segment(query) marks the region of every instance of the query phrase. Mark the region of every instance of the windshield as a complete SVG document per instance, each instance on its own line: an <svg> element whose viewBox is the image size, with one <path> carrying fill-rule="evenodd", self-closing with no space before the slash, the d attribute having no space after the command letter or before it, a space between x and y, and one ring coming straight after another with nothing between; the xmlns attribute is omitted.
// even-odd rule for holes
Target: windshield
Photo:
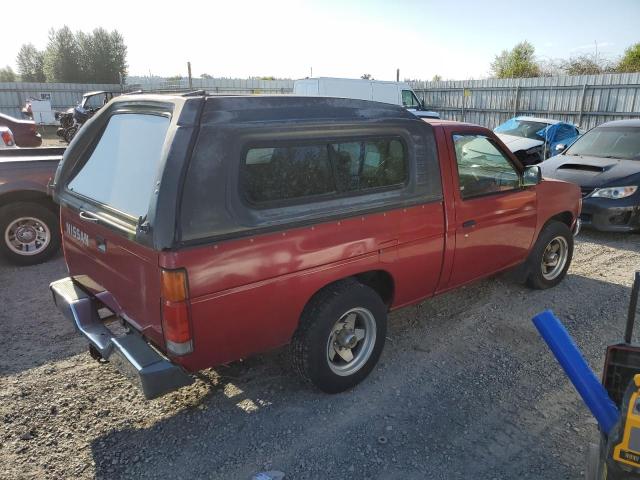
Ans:
<svg viewBox="0 0 640 480"><path fill-rule="evenodd" d="M494 129L495 132L510 135L527 138L538 140L545 140L545 131L550 125L546 123L528 120L511 119L500 125Z"/></svg>
<svg viewBox="0 0 640 480"><path fill-rule="evenodd" d="M609 158L615 158L633 160L640 160L640 127L599 127L588 132L577 140L566 152L565 155L580 156L591 156Z"/></svg>
<svg viewBox="0 0 640 480"><path fill-rule="evenodd" d="M145 114L119 114L111 117L103 134L90 157L79 172L68 184L68 189L83 196L94 200L135 218L146 215L156 180L158 168L162 157L161 153L170 120L165 116Z"/></svg>

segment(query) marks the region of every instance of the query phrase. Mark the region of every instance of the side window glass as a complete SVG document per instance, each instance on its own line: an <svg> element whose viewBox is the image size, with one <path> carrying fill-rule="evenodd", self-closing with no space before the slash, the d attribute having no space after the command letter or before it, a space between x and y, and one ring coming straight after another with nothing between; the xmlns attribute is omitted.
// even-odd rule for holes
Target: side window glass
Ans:
<svg viewBox="0 0 640 480"><path fill-rule="evenodd" d="M383 139L361 142L335 143L330 144L335 172L338 191L357 191L372 188L391 186L401 184L405 181L407 176L406 155L403 143L396 139Z"/></svg>
<svg viewBox="0 0 640 480"><path fill-rule="evenodd" d="M466 199L478 196L512 190L519 187L519 175L508 159L494 144L490 139L482 135L466 134L468 135L453 135L458 170L459 186L462 198Z"/></svg>
<svg viewBox="0 0 640 480"><path fill-rule="evenodd" d="M407 157L404 145L399 139L371 139L373 140L300 146L289 146L249 149L246 154L241 173L241 184L247 198L251 202L256 204L295 199L333 193L361 192L368 189L400 185L404 183L407 177Z"/></svg>
<svg viewBox="0 0 640 480"><path fill-rule="evenodd" d="M247 152L244 163L243 182L244 189L250 201L254 203L260 203L306 197L334 192L334 185L326 145L308 146L251 149Z"/></svg>

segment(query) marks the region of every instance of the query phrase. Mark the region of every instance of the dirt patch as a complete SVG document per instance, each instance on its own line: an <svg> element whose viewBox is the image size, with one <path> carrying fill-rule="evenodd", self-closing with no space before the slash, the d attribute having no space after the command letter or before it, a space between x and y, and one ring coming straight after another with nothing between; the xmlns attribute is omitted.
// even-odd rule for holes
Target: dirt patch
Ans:
<svg viewBox="0 0 640 480"><path fill-rule="evenodd" d="M202 373L194 385L154 401L146 401L130 383L107 365L90 359L84 343L53 305L46 285L66 273L62 257L36 267L16 268L0 263L0 478L179 478L246 479L259 470L283 470L289 479L306 478L445 479L582 478L587 444L597 437L594 422L537 334L530 320L535 313L551 307L563 320L597 373L601 371L605 346L622 337L633 271L640 267L640 236L581 233L568 277L557 289L533 292L501 276L394 313L390 319L389 339L378 367L366 381L352 391L332 397L313 390L290 372L284 352L275 352Z"/></svg>

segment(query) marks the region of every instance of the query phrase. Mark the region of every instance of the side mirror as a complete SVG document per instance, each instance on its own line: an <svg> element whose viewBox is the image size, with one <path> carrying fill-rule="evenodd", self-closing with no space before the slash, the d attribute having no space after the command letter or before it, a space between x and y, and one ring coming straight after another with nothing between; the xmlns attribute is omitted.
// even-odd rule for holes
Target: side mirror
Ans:
<svg viewBox="0 0 640 480"><path fill-rule="evenodd" d="M539 184L542 180L542 175L540 167L537 165L530 165L525 168L522 179L522 186L524 187L529 186L533 186Z"/></svg>
<svg viewBox="0 0 640 480"><path fill-rule="evenodd" d="M555 154L559 154L563 152L567 147L567 145L565 144L557 144L555 147Z"/></svg>

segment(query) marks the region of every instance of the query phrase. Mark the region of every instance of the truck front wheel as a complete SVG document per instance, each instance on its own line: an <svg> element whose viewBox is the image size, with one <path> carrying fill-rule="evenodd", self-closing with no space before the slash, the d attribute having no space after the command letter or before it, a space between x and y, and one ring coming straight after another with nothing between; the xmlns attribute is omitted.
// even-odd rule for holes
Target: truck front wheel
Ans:
<svg viewBox="0 0 640 480"><path fill-rule="evenodd" d="M59 249L61 236L59 229L57 216L48 208L44 205L30 202L17 202L0 208L0 252L12 263L19 265L31 265L43 262L52 256Z"/></svg>
<svg viewBox="0 0 640 480"><path fill-rule="evenodd" d="M561 282L566 275L572 259L574 243L571 231L563 222L552 221L543 228L533 248L527 261L527 284L530 288L539 289L545 289L553 287Z"/></svg>
<svg viewBox="0 0 640 480"><path fill-rule="evenodd" d="M299 326L292 340L291 351L294 365L300 374L325 393L338 393L349 389L361 382L373 369L379 358L385 342L387 318L387 308L378 294L372 289L354 280L345 280L326 287L315 296L304 309Z"/></svg>

